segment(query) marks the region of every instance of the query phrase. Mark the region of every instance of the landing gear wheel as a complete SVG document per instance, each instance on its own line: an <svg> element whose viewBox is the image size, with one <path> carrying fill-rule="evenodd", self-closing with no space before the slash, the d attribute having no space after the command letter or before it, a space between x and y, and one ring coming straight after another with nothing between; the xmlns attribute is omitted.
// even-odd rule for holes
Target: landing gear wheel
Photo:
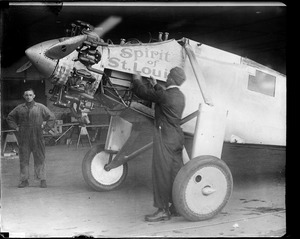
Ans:
<svg viewBox="0 0 300 239"><path fill-rule="evenodd" d="M231 195L233 187L233 181L231 173L227 165L221 160L213 156L200 156L193 159L183 166L178 173L175 179L173 186L172 196L174 204L179 214L186 218L187 220L194 221L206 220L213 217L221 211L228 201Z"/></svg>
<svg viewBox="0 0 300 239"><path fill-rule="evenodd" d="M83 160L82 165L82 169L83 177L86 183L94 189L98 191L108 191L113 190L120 186L124 182L128 172L128 167L127 163L124 164L116 168L107 171L104 169L105 165L109 162L110 154L104 151L104 145L96 145L91 148L86 154Z"/></svg>

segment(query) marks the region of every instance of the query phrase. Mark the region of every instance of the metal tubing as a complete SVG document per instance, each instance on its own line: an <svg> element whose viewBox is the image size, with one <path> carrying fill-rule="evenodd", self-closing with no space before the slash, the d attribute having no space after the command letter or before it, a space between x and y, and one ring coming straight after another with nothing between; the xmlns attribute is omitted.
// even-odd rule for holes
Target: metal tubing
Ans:
<svg viewBox="0 0 300 239"><path fill-rule="evenodd" d="M161 42L162 40L163 42L162 38L163 32L159 32L158 40Z"/></svg>
<svg viewBox="0 0 300 239"><path fill-rule="evenodd" d="M197 82L203 97L205 103L211 106L213 106L213 103L208 91L206 87L205 79L200 69L201 69L199 65L198 64L195 54L192 49L190 45L188 43L188 39L184 38L183 39L183 40L179 42L182 42L186 52L188 56L191 63L192 68L194 73L197 80Z"/></svg>
<svg viewBox="0 0 300 239"><path fill-rule="evenodd" d="M76 125L72 125L63 133L55 140L55 144L69 131Z"/></svg>
<svg viewBox="0 0 300 239"><path fill-rule="evenodd" d="M196 111L187 116L181 120L180 125L182 125L187 122L196 117L199 115L199 110L196 110Z"/></svg>
<svg viewBox="0 0 300 239"><path fill-rule="evenodd" d="M117 154L114 159L110 163L105 166L105 170L109 171L110 170L119 166L125 163L144 152L152 147L153 143L153 141L149 143L141 148L128 155L123 156L124 154L125 148L133 142L134 142L138 135L139 134L135 131L133 131L130 137L122 148ZM199 110L198 110L183 118L180 124L182 124L181 125L194 118L198 116L199 114Z"/></svg>
<svg viewBox="0 0 300 239"><path fill-rule="evenodd" d="M137 156L147 150L151 148L153 144L153 141L148 144L137 150L129 155L124 157L127 161L128 161L133 158Z"/></svg>
<svg viewBox="0 0 300 239"><path fill-rule="evenodd" d="M169 33L167 32L165 32L165 36L164 41L168 40Z"/></svg>
<svg viewBox="0 0 300 239"><path fill-rule="evenodd" d="M87 69L98 74L103 74L104 72L100 70L90 67L92 66L87 66Z"/></svg>
<svg viewBox="0 0 300 239"><path fill-rule="evenodd" d="M109 171L110 170L119 166L127 162L129 160L125 159L126 151L127 146L133 144L138 136L139 136L139 132L133 129L129 137L124 144L119 150L113 160L105 166L105 170ZM108 153L111 149L109 149L108 144L109 141L107 140L105 148L105 149ZM110 136L110 132L109 131L107 137L112 137Z"/></svg>
<svg viewBox="0 0 300 239"><path fill-rule="evenodd" d="M116 168L120 166L137 156L144 152L152 147L153 143L154 142L150 142L150 143L137 150L132 153L128 155L123 157L124 158L120 158L117 160L115 160L115 158L108 164L104 167L106 171L107 170L108 171L114 168Z"/></svg>

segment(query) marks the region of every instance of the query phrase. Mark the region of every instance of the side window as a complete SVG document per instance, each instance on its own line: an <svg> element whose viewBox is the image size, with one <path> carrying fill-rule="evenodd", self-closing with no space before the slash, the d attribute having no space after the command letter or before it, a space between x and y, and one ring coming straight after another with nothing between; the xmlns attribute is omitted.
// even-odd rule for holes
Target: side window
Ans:
<svg viewBox="0 0 300 239"><path fill-rule="evenodd" d="M256 72L255 76L251 75L249 75L248 84L248 90L254 91L259 93L275 97L275 92L276 78L275 76L268 74L258 70L256 70Z"/></svg>

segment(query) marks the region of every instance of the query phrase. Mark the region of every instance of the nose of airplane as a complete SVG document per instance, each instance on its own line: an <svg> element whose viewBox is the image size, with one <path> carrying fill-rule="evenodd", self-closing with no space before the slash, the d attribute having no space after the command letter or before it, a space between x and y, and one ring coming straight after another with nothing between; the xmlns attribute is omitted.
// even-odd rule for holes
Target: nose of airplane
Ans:
<svg viewBox="0 0 300 239"><path fill-rule="evenodd" d="M30 61L42 75L46 77L50 77L53 73L57 64L58 60L51 59L45 56L45 51L55 44L59 42L59 40L58 39L54 39L37 44L27 49L25 52Z"/></svg>

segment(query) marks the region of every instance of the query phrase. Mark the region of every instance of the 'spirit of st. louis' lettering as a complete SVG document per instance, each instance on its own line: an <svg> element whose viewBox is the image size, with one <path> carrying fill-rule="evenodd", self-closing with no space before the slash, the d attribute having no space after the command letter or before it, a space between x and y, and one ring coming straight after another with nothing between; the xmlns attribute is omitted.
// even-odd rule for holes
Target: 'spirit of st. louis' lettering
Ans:
<svg viewBox="0 0 300 239"><path fill-rule="evenodd" d="M164 49L150 49L146 47L144 48L137 48L139 49L126 47L119 49L110 49L111 57L109 57L107 65L109 68L116 69L126 72L139 72L143 75L151 76L162 79L166 79L168 72L168 66L171 61L170 57L170 53Z"/></svg>
<svg viewBox="0 0 300 239"><path fill-rule="evenodd" d="M135 50L131 48L124 48L121 50L120 57L128 59L128 58L132 58L135 61L139 60L139 58L146 58L154 60L159 60L163 61L170 62L169 57L169 52L164 52L162 48L160 51L154 50L150 50L147 48L142 49L144 50L138 49L140 50Z"/></svg>
<svg viewBox="0 0 300 239"><path fill-rule="evenodd" d="M161 78L161 77L166 79L168 74L168 73L167 69L161 70L162 69L153 68L154 66L152 65L151 67L140 65L142 64L138 64L138 62L134 62L129 65L128 61L124 60L120 60L119 58L115 57L110 57L109 60L108 66L113 68L122 70L126 72L139 72L145 75L150 75L154 77Z"/></svg>

